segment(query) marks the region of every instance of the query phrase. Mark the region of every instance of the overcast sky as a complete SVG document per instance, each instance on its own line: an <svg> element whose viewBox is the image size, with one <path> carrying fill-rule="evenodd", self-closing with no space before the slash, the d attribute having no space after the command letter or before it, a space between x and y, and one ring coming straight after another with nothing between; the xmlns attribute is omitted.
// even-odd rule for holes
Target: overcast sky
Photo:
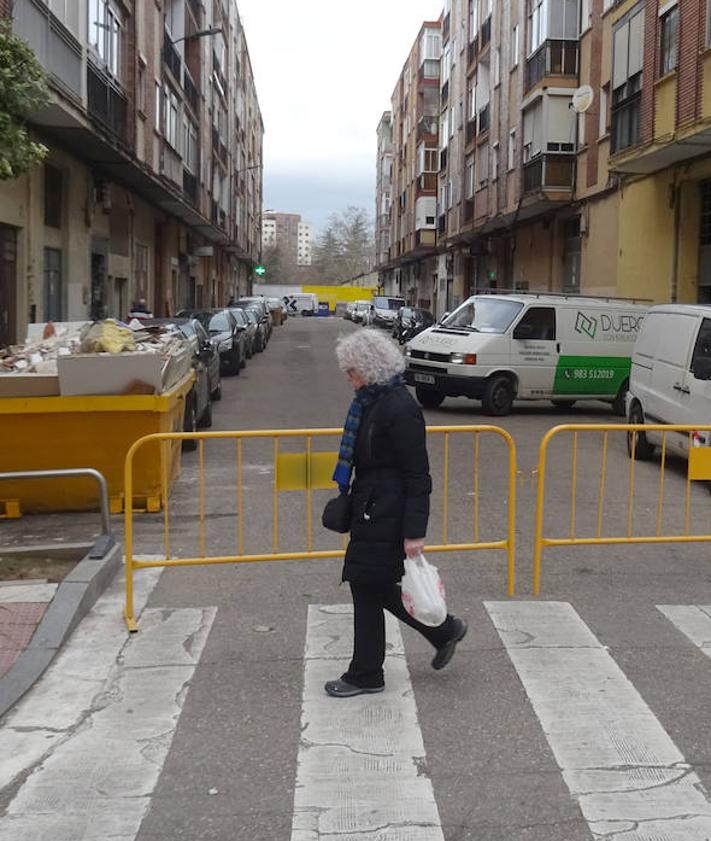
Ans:
<svg viewBox="0 0 711 841"><path fill-rule="evenodd" d="M353 204L374 211L376 128L383 111L390 109L390 97L410 49L424 20L437 20L443 4L440 0L300 0L238 0L255 74L257 90L265 126L264 208L299 213L320 230L330 214Z"/></svg>

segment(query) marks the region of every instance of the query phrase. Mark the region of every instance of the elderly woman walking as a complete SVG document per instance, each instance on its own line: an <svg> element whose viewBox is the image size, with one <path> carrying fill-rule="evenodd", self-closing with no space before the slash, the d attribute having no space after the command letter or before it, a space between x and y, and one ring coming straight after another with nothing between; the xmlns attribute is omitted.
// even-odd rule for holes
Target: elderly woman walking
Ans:
<svg viewBox="0 0 711 841"><path fill-rule="evenodd" d="M356 392L347 417L334 479L342 492L348 492L354 468L355 478L352 489L351 537L346 553L342 578L350 584L354 608L354 652L349 668L340 678L326 683L325 691L333 697L348 697L366 693L378 693L384 690L385 628L384 609L420 633L437 649L431 664L434 669L445 668L468 629L464 620L449 615L439 627L427 627L411 617L403 607L400 588L405 556L419 556L425 545L431 488L424 421L420 408L405 386L401 376L405 366L400 352L388 338L372 329L363 329L338 340L336 351L339 366Z"/></svg>

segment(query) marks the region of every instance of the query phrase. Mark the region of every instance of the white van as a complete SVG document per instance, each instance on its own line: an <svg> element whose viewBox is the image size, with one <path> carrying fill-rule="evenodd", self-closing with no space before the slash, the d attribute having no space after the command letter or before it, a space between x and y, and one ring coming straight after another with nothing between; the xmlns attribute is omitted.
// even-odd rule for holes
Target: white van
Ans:
<svg viewBox="0 0 711 841"><path fill-rule="evenodd" d="M711 306L666 304L652 307L647 315L634 349L627 402L627 416L630 423L669 424L709 424L711 420ZM635 458L643 460L652 457L656 446L661 444L661 433L638 433L635 449ZM686 454L689 446L689 433L667 433L667 448L681 454ZM708 434L703 432L693 436L695 445L709 445Z"/></svg>
<svg viewBox="0 0 711 841"><path fill-rule="evenodd" d="M447 396L465 396L481 400L485 411L494 416L507 415L511 410L513 401L550 399L556 406L571 406L577 400L594 398L612 403L617 414L624 415L632 348L648 307L620 300L553 295L518 294L506 295L474 295L439 323L416 336L406 347L406 381L415 387L418 399L424 407L438 407Z"/></svg>
<svg viewBox="0 0 711 841"><path fill-rule="evenodd" d="M398 297L374 296L373 301L373 314L372 323L376 326L392 329L396 315L400 309L406 305L405 299Z"/></svg>
<svg viewBox="0 0 711 841"><path fill-rule="evenodd" d="M318 311L318 297L313 293L296 293L283 296L282 301L288 316L294 316L298 315L307 316L314 316Z"/></svg>

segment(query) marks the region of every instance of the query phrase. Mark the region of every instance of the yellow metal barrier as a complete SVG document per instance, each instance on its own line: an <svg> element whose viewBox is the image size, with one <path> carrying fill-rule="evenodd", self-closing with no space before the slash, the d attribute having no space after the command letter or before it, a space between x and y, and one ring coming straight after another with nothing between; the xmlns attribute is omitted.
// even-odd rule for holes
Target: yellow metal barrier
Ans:
<svg viewBox="0 0 711 841"><path fill-rule="evenodd" d="M313 490L336 488L331 479L337 456L337 452L313 452L313 439L334 438L337 445L343 429L317 429L234 431L195 433L159 433L146 436L136 441L128 451L125 462L125 576L126 595L124 618L130 631L137 630L133 606L133 575L136 570L155 567L179 567L195 565L247 563L267 561L334 558L345 555L345 540L341 549L313 550ZM514 440L504 429L486 425L427 427L428 435L443 436L442 515L442 542L425 548L428 553L479 550L501 550L507 552L507 592L513 596L515 581L516 452ZM235 554L207 556L205 531L206 509L205 442L230 439L236 444L236 515ZM171 558L171 543L169 501L168 450L172 443L192 438L198 441L198 461L199 557ZM134 557L134 515L133 506L134 458L145 445L158 443L164 451L161 498L163 511L163 558L155 560L139 560ZM273 440L272 525L272 552L245 553L244 441L253 439ZM505 473L507 517L506 536L499 540L480 541L480 438L481 434L491 434L503 440L508 452L508 465ZM471 435L473 451L472 478L473 489L472 542L449 543L450 439L451 435ZM279 551L280 492L306 490L306 549L299 551ZM282 453L279 448L282 440L305 438L306 453Z"/></svg>
<svg viewBox="0 0 711 841"><path fill-rule="evenodd" d="M692 481L711 480L711 448L695 446L695 435L702 432L711 434L711 426L687 425L637 425L617 423L613 424L570 424L554 427L547 432L540 444L538 467L533 569L533 594L540 595L542 553L545 547L711 542L711 533L690 534L691 488ZM572 436L570 517L568 537L544 537L545 493L550 443L564 434ZM641 440L648 446L649 442L639 436L655 432L661 440L658 444L660 469L654 509L656 525L654 534L635 534L635 500L637 488L638 450ZM624 509L625 534L603 535L606 484L610 475L609 435L616 432L626 434L629 466L626 472L626 503ZM590 438L592 433L601 437L601 441L594 536L578 537L578 485L579 437ZM683 532L679 534L663 534L668 457L669 453L668 440L670 433L688 437L688 467L685 483L683 511Z"/></svg>

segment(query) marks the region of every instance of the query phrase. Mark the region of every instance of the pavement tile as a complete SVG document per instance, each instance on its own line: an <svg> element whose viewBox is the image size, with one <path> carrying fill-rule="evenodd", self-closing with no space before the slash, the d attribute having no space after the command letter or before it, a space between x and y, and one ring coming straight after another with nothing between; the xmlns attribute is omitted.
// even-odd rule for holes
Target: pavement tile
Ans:
<svg viewBox="0 0 711 841"><path fill-rule="evenodd" d="M22 652L22 648L19 647L15 649L9 648L0 648L0 677L7 673Z"/></svg>
<svg viewBox="0 0 711 841"><path fill-rule="evenodd" d="M38 624L47 608L47 604L43 602L18 602L12 603L0 604L0 629L9 624L29 624L34 625Z"/></svg>
<svg viewBox="0 0 711 841"><path fill-rule="evenodd" d="M24 648L29 644L36 630L36 626L27 624L20 624L16 625L0 625L0 649Z"/></svg>

